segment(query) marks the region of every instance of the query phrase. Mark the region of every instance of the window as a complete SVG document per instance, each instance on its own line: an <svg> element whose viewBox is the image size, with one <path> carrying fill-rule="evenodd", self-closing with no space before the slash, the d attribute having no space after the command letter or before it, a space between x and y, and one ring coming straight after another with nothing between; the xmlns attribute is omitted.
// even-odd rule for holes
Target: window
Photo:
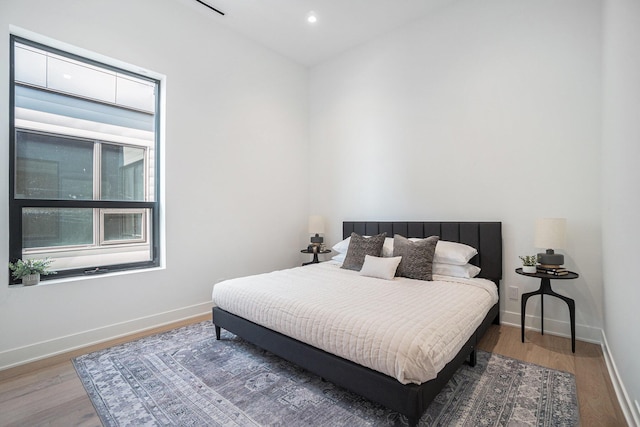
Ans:
<svg viewBox="0 0 640 427"><path fill-rule="evenodd" d="M10 258L51 258L58 277L101 273L111 271L158 266L159 200L158 154L159 81L27 40L12 35L11 39L10 196Z"/></svg>

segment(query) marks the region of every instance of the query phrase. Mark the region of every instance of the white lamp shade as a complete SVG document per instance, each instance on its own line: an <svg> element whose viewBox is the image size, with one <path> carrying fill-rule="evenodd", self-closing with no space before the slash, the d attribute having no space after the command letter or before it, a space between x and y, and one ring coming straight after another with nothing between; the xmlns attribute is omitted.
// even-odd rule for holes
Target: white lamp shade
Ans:
<svg viewBox="0 0 640 427"><path fill-rule="evenodd" d="M324 218L319 215L309 215L308 230L309 234L325 234L324 222Z"/></svg>
<svg viewBox="0 0 640 427"><path fill-rule="evenodd" d="M564 249L566 246L566 218L543 218L536 220L536 225L534 243L534 247L544 249Z"/></svg>

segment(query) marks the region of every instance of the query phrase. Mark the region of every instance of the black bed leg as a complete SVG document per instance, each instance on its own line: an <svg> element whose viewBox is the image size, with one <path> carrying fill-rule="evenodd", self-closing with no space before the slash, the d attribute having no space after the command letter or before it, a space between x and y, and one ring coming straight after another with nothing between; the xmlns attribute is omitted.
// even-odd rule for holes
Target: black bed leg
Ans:
<svg viewBox="0 0 640 427"><path fill-rule="evenodd" d="M218 326L214 325L215 328L216 340L220 340L221 336L221 328Z"/></svg>
<svg viewBox="0 0 640 427"><path fill-rule="evenodd" d="M408 426L411 427L417 427L419 422L419 420L418 418L408 417Z"/></svg>
<svg viewBox="0 0 640 427"><path fill-rule="evenodd" d="M477 353L475 347L471 352L469 358L470 356L469 364L471 367L475 367L477 362Z"/></svg>

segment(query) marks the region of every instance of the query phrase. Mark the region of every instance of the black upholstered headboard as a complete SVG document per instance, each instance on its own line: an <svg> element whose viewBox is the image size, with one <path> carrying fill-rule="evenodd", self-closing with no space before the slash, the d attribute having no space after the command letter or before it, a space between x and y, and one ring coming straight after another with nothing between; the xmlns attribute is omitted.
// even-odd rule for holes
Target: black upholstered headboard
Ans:
<svg viewBox="0 0 640 427"><path fill-rule="evenodd" d="M386 231L388 237L393 237L396 233L408 238L423 238L436 235L442 240L464 243L477 249L479 253L469 262L482 268L478 277L493 280L497 284L502 278L502 245L501 222L382 222L360 221L344 221L343 226L343 238L349 237L353 231L361 235L375 235Z"/></svg>

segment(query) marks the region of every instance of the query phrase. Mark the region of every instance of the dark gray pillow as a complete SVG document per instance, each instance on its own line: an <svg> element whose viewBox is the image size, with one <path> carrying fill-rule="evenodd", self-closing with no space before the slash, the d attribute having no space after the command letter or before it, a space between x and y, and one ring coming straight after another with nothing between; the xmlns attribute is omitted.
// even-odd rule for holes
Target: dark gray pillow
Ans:
<svg viewBox="0 0 640 427"><path fill-rule="evenodd" d="M421 280L432 281L433 260L436 246L440 236L433 236L414 242L400 235L394 235L394 245L393 256L402 256L396 275L409 278Z"/></svg>
<svg viewBox="0 0 640 427"><path fill-rule="evenodd" d="M352 232L346 256L341 268L360 271L363 265L364 261L366 255L380 257L386 236L386 232L384 233L369 237L363 237L354 232Z"/></svg>

